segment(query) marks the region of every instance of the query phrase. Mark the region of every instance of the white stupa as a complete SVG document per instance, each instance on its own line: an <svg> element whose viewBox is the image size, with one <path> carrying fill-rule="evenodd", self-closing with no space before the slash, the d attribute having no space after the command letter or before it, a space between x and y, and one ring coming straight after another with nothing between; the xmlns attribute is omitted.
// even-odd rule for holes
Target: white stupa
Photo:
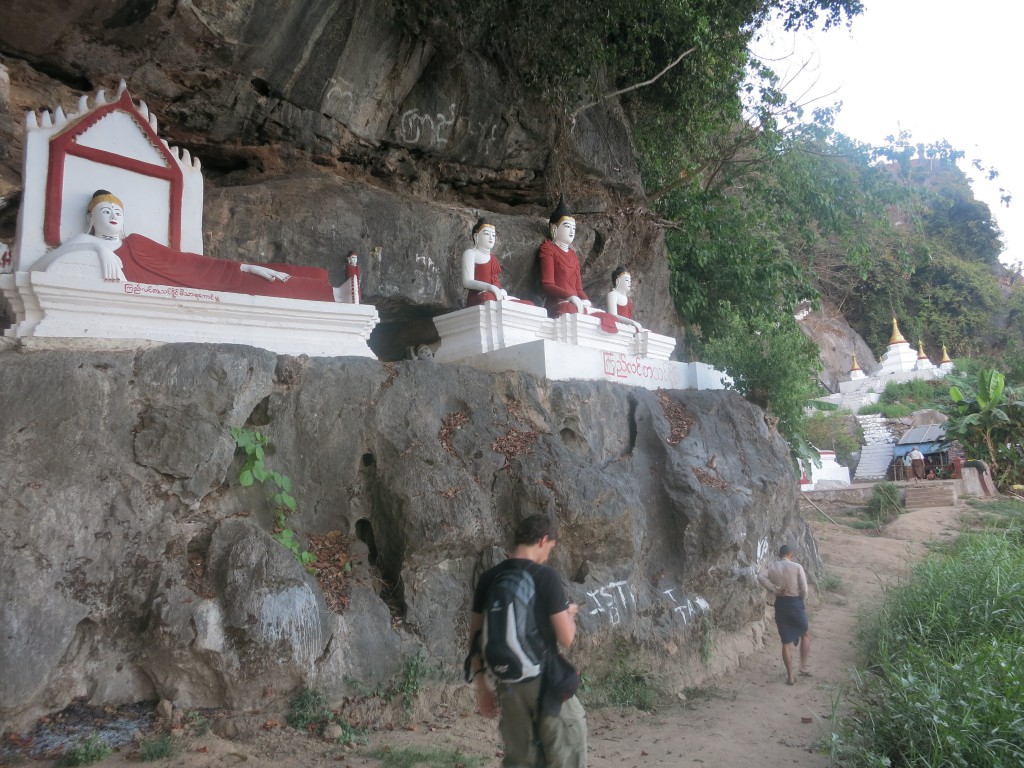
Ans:
<svg viewBox="0 0 1024 768"><path fill-rule="evenodd" d="M938 367L940 371L947 372L952 372L955 368L954 364L949 355L946 345L943 345L942 350L942 358Z"/></svg>
<svg viewBox="0 0 1024 768"><path fill-rule="evenodd" d="M892 322L892 333L887 350L880 361L880 369L876 372L876 376L884 376L912 371L916 369L918 361L918 355L904 338L899 329L895 315Z"/></svg>
<svg viewBox="0 0 1024 768"><path fill-rule="evenodd" d="M919 344L917 360L914 369L920 371L934 369L935 365L929 359L923 349L923 340L919 340Z"/></svg>
<svg viewBox="0 0 1024 768"><path fill-rule="evenodd" d="M853 356L851 369L849 373L849 380L852 381L863 379L867 376L860 367L857 360L856 353L854 353Z"/></svg>

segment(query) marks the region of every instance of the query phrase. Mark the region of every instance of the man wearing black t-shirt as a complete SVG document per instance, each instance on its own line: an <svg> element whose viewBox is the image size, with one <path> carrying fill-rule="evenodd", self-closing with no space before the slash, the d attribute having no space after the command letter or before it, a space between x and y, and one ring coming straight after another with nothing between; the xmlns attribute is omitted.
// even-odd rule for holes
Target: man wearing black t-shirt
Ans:
<svg viewBox="0 0 1024 768"><path fill-rule="evenodd" d="M575 637L577 605L569 602L560 578L555 571L545 565L556 542L550 519L545 515L534 515L522 520L516 531L514 548L508 559L482 574L474 592L470 630L471 653L473 639L483 626L483 612L488 589L497 575L511 568L525 568L533 577L536 589L535 608L536 624L548 651L555 652L558 645L568 649ZM496 693L489 687L485 675L477 674L483 663L477 654L470 662L477 688L479 712L487 717L494 717L501 710L500 729L505 749L504 768L533 768L538 764L534 728L540 708L540 677L517 683L499 683ZM546 768L586 768L586 723L584 710L575 695L562 704L560 713L556 718L539 713L539 736Z"/></svg>

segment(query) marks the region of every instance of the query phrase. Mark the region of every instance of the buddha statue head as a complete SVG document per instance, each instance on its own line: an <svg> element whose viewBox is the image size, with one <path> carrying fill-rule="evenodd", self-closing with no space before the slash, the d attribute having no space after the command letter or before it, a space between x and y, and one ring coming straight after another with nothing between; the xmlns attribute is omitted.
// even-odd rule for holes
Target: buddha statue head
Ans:
<svg viewBox="0 0 1024 768"><path fill-rule="evenodd" d="M94 193L87 207L87 220L89 227L89 233L106 240L118 240L123 237L124 207L120 199L107 190L99 189Z"/></svg>
<svg viewBox="0 0 1024 768"><path fill-rule="evenodd" d="M493 249L496 239L496 231L495 226L484 218L480 218L474 226L471 232L475 248L488 254Z"/></svg>
<svg viewBox="0 0 1024 768"><path fill-rule="evenodd" d="M576 222L565 202L564 197L560 197L559 204L549 218L550 235L553 242L560 246L568 247L575 238Z"/></svg>
<svg viewBox="0 0 1024 768"><path fill-rule="evenodd" d="M618 266L613 272L611 277L613 289L625 295L629 295L631 291L632 281L631 274L624 266Z"/></svg>

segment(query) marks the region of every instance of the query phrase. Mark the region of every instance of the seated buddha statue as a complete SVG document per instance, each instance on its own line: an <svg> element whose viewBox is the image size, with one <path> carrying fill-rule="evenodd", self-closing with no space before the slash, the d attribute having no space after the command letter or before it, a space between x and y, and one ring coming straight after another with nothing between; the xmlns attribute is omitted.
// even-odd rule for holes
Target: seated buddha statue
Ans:
<svg viewBox="0 0 1024 768"><path fill-rule="evenodd" d="M496 230L493 224L481 217L470 231L474 245L462 253L462 284L468 291L466 301L467 307L480 305L488 301L503 301L507 300L532 305L532 302L517 299L502 288L500 282L501 269L497 259L492 252L496 239Z"/></svg>
<svg viewBox="0 0 1024 768"><path fill-rule="evenodd" d="M643 330L641 324L633 319L633 303L631 297L632 280L630 272L624 266L619 266L613 271L611 276L612 288L607 295L606 300L607 312L615 317L617 322L631 325L638 331Z"/></svg>
<svg viewBox="0 0 1024 768"><path fill-rule="evenodd" d="M550 238L540 245L538 254L541 270L541 286L546 297L545 306L551 318L564 314L579 313L587 314L592 304L583 290L578 255L570 246L575 237L576 223L562 198L549 219Z"/></svg>
<svg viewBox="0 0 1024 768"><path fill-rule="evenodd" d="M254 265L180 251L137 234L124 235L125 206L115 195L105 190L96 190L87 207L88 231L77 235L48 253L35 264L34 269L46 269L66 254L83 251L94 252L99 259L103 280L110 282L125 281L245 294L332 302L337 300L336 292L329 283L326 270L320 268L289 265Z"/></svg>

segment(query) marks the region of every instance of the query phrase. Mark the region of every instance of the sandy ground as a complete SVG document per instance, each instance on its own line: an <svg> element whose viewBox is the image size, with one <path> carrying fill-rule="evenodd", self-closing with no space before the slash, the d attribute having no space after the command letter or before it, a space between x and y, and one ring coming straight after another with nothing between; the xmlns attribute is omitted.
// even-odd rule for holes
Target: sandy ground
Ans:
<svg viewBox="0 0 1024 768"><path fill-rule="evenodd" d="M959 529L957 508L937 508L908 511L879 534L837 526L812 513L812 524L826 569L841 579L841 591L821 593L809 606L812 642L811 677L801 677L797 685L787 686L774 630L763 648L743 661L740 668L707 684L700 694L650 713L605 709L589 713L589 764L591 768L657 766L781 767L798 764L804 768L829 765L821 746L827 737L835 700L842 700L856 659L854 633L858 612L881 594L883 587L906 575L910 563L923 555L927 542L954 536ZM378 767L382 761L369 755L380 748L456 749L482 759L486 767L500 765L500 740L494 723L472 713L468 689L463 688L447 701L435 699L413 714L410 724L371 732L364 743L348 749L281 727L278 721L261 713L236 716L227 730L222 725L214 730L235 736L230 739L212 732L200 737L179 730L181 747L175 756L149 764L210 768L245 764L246 768L309 768L315 766ZM110 768L138 758L131 748L124 748L96 765ZM32 763L49 767L49 760Z"/></svg>

